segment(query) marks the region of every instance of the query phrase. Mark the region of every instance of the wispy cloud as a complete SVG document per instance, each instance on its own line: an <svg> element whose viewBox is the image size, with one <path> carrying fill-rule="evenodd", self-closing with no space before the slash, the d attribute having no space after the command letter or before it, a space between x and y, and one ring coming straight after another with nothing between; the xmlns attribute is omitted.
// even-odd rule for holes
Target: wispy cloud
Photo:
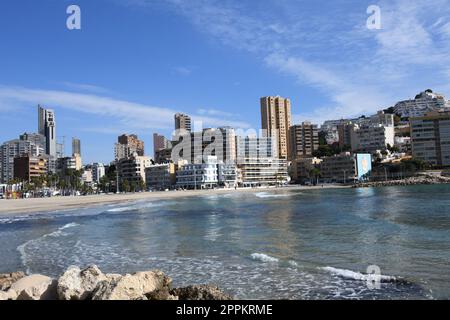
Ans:
<svg viewBox="0 0 450 320"><path fill-rule="evenodd" d="M180 110L152 106L116 99L109 97L90 94L83 94L64 91L58 91L34 89L15 87L0 86L0 106L15 105L26 106L30 107L38 103L55 108L63 108L82 113L91 114L116 120L116 126L119 128L128 128L128 130L173 129L173 115ZM220 118L209 116L199 116L194 118L197 121L201 121L206 126L233 126L239 128L248 128L250 124L240 121L227 120ZM95 130L101 129L99 125Z"/></svg>
<svg viewBox="0 0 450 320"><path fill-rule="evenodd" d="M107 89L99 86L88 84L77 83L65 81L60 83L67 88L72 90L84 92L97 93L106 93L111 92Z"/></svg>
<svg viewBox="0 0 450 320"><path fill-rule="evenodd" d="M319 90L329 103L307 106L310 111L297 114L296 118L306 118L315 121L331 118L347 117L370 113L392 105L398 100L408 98L427 88L445 88L450 81L448 70L450 62L450 8L448 0L382 0L378 2L382 15L382 30L368 30L365 26L368 15L361 1L351 0L347 2L326 2L326 10L321 6L304 6L295 1L275 0L248 3L229 0L164 0L166 4L191 22L199 31L224 44L253 54L271 69L291 77L302 87L310 87ZM139 0L140 5L154 6L153 0Z"/></svg>
<svg viewBox="0 0 450 320"><path fill-rule="evenodd" d="M224 117L230 118L235 117L240 115L234 113L226 112L222 110L212 109L204 109L202 108L197 110L197 113L202 116L207 115L205 116Z"/></svg>
<svg viewBox="0 0 450 320"><path fill-rule="evenodd" d="M190 76L193 71L193 69L189 67L181 66L177 66L179 67L173 67L172 70L178 74L184 76Z"/></svg>

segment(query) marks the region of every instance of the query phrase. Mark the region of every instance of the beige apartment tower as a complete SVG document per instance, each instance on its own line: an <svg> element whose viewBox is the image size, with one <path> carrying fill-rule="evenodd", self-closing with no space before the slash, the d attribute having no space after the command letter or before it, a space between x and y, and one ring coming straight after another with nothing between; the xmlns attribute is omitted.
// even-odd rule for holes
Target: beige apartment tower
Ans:
<svg viewBox="0 0 450 320"><path fill-rule="evenodd" d="M290 99L277 96L261 97L261 112L262 128L267 136L274 136L276 139L278 147L278 157L282 159L288 159L289 141L289 129L291 126L291 104Z"/></svg>
<svg viewBox="0 0 450 320"><path fill-rule="evenodd" d="M175 130L185 130L189 132L191 132L191 119L188 115L180 113L178 113L174 115L175 121Z"/></svg>

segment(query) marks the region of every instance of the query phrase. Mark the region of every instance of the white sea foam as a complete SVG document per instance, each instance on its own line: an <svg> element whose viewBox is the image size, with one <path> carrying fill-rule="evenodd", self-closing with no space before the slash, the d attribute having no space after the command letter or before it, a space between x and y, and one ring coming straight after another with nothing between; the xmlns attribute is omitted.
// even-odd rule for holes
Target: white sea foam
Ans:
<svg viewBox="0 0 450 320"><path fill-rule="evenodd" d="M149 202L144 202L146 203L137 203L130 205L121 207L111 208L113 209L108 209L107 212L114 213L130 211L134 211L144 209L156 207L161 205Z"/></svg>
<svg viewBox="0 0 450 320"><path fill-rule="evenodd" d="M319 269L321 269L334 275L340 276L341 277L345 279L357 280L360 281L377 280L377 276L370 274L365 274L345 269L341 269L332 267L323 267ZM383 275L379 275L378 279L382 282L396 282L400 279L395 278L397 277Z"/></svg>
<svg viewBox="0 0 450 320"><path fill-rule="evenodd" d="M290 266L296 268L294 267L298 267L298 266L297 262L293 261L294 260L289 260L288 263Z"/></svg>
<svg viewBox="0 0 450 320"><path fill-rule="evenodd" d="M26 273L30 275L31 271L29 265L29 257L26 251L27 246L28 246L41 240L50 237L57 237L64 236L68 235L62 231L64 230L75 227L80 225L77 223L73 222L65 225L50 233L42 235L41 237L34 239L32 239L20 245L16 248L17 250L20 254L20 258L23 265L26 269Z"/></svg>
<svg viewBox="0 0 450 320"><path fill-rule="evenodd" d="M264 192L260 192L255 194L255 196L259 198L273 198L288 197L291 195L289 194L280 194Z"/></svg>
<svg viewBox="0 0 450 320"><path fill-rule="evenodd" d="M254 253L250 255L253 260L258 260L264 262L272 263L276 263L280 260L279 259L262 253Z"/></svg>

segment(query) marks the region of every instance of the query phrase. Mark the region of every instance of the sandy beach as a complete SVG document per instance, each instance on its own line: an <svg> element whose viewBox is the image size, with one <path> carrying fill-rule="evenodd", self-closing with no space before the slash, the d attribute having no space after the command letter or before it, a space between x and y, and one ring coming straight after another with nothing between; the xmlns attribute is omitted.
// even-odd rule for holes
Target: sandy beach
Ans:
<svg viewBox="0 0 450 320"><path fill-rule="evenodd" d="M61 211L79 208L83 208L101 205L105 205L143 200L150 200L167 199L198 196L216 194L239 193L253 193L269 191L276 192L291 190L311 190L337 188L348 188L344 186L332 185L325 185L324 187L320 186L297 186L278 188L254 188L236 189L199 190L181 191L155 192L132 193L124 194L111 194L84 196L23 199L11 200L0 200L0 216L11 216L28 215L32 213L43 213L51 211Z"/></svg>

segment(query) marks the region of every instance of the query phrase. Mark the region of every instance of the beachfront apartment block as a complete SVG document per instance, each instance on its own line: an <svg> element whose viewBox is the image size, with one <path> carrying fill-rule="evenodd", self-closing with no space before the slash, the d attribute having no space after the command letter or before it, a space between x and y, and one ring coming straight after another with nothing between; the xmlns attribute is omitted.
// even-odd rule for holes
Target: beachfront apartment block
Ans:
<svg viewBox="0 0 450 320"><path fill-rule="evenodd" d="M210 189L215 188L219 185L218 170L218 162L216 156L209 156L203 159L203 163L189 163L181 164L178 169L176 173L176 185L178 188L189 189Z"/></svg>
<svg viewBox="0 0 450 320"><path fill-rule="evenodd" d="M167 163L163 164L159 164L151 165L145 169L146 183L148 190L162 190L171 189L175 186L176 182L176 165L172 163Z"/></svg>
<svg viewBox="0 0 450 320"><path fill-rule="evenodd" d="M315 174L314 169L320 169L320 165L322 161L321 159L314 157L308 158L298 158L290 162L289 169L289 174L293 182L303 184L306 182L314 182L313 179L318 178L313 174Z"/></svg>
<svg viewBox="0 0 450 320"><path fill-rule="evenodd" d="M117 161L117 166L118 170L119 180L122 184L126 180L130 185L134 183L137 187L141 182L146 183L146 175L145 170L153 164L152 158L145 156L140 156L136 155L128 158L121 159Z"/></svg>
<svg viewBox="0 0 450 320"><path fill-rule="evenodd" d="M288 165L287 160L276 158L249 158L241 159L238 166L240 177L240 184L245 187L273 186L278 185L287 184L290 180L288 173Z"/></svg>
<svg viewBox="0 0 450 320"><path fill-rule="evenodd" d="M357 153L343 152L343 153L329 157L325 157L321 159L320 168L320 175L323 182L330 183L348 183L368 178L366 177L371 174L372 168L372 157L370 153Z"/></svg>
<svg viewBox="0 0 450 320"><path fill-rule="evenodd" d="M260 98L261 110L261 120L262 128L267 136L274 136L276 139L278 154L278 158L287 159L289 151L289 129L291 126L291 103L290 99L277 96L269 96Z"/></svg>
<svg viewBox="0 0 450 320"><path fill-rule="evenodd" d="M14 178L22 182L31 182L32 178L37 178L47 174L48 170L47 165L47 156L39 156L33 157L26 155L28 156L18 157L14 158Z"/></svg>
<svg viewBox="0 0 450 320"><path fill-rule="evenodd" d="M410 118L412 154L414 158L422 160L434 166L450 166L450 112L431 112L422 117Z"/></svg>

